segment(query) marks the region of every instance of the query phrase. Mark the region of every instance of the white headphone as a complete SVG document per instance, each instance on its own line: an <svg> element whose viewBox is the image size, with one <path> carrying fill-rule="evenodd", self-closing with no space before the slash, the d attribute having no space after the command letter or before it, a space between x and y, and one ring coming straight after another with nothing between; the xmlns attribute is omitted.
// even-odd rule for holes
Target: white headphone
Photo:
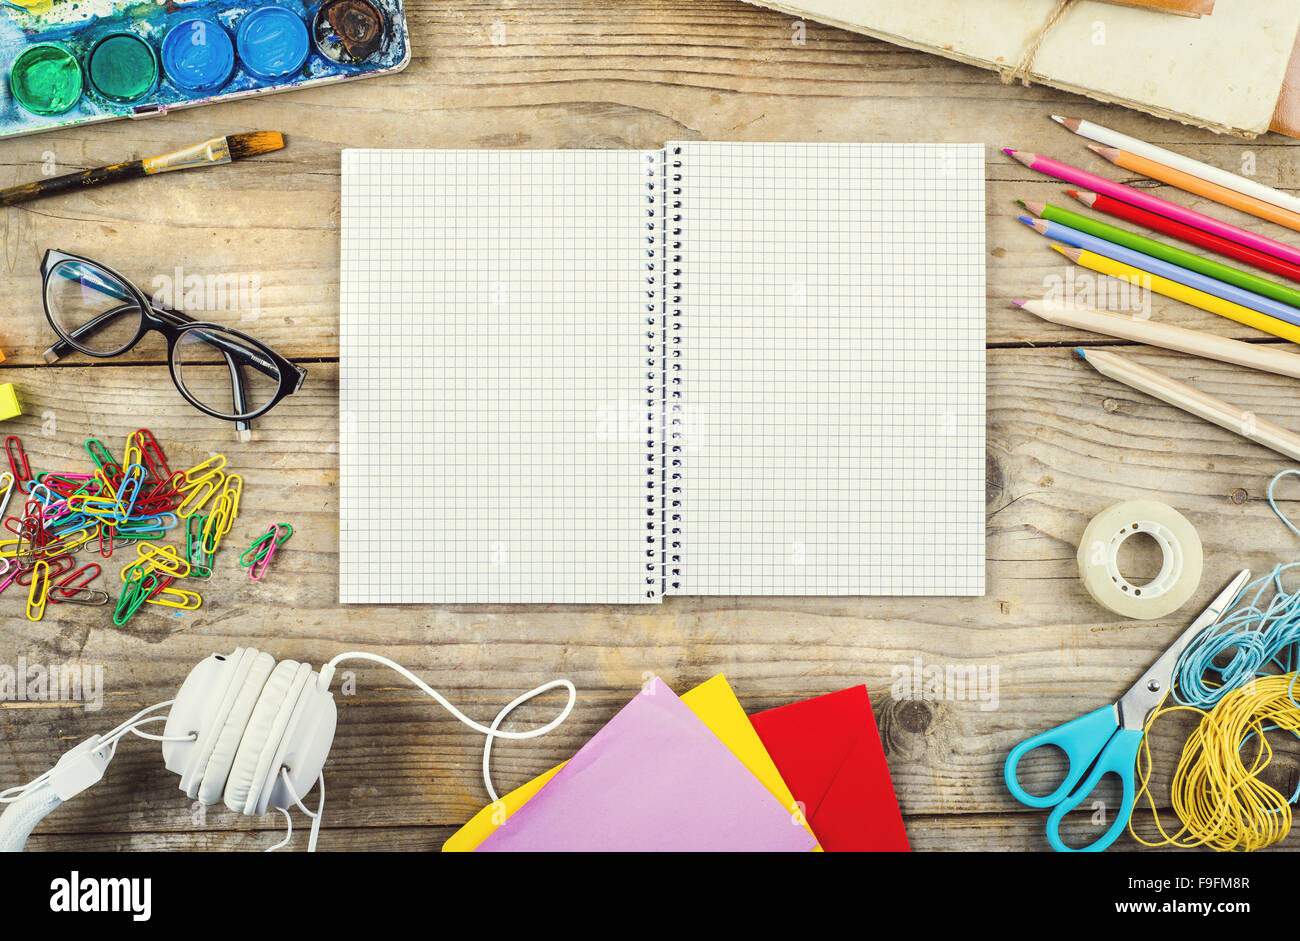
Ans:
<svg viewBox="0 0 1300 941"><path fill-rule="evenodd" d="M86 740L63 756L55 767L28 784L0 792L0 801L9 805L0 819L0 851L20 851L33 828L54 808L97 782L115 753L118 741L129 734L161 742L165 767L180 776L180 789L192 800L208 805L223 801L231 811L259 816L274 808L284 813L292 835L290 808L296 806L313 819L309 850L315 849L324 803L324 766L333 742L338 712L329 685L338 663L351 659L369 660L396 670L438 702L464 724L486 736L483 761L484 782L492 801L498 800L489 773L491 744L495 738L522 739L547 734L566 719L576 702L576 690L568 680L554 680L525 693L503 708L489 727L472 721L406 668L380 655L362 652L341 653L317 672L308 664L286 659L277 663L270 654L242 646L229 655L214 654L192 668L173 701L149 707L107 733ZM558 686L569 691L563 711L548 724L525 732L503 732L497 727L516 706ZM317 811L306 809L301 800L315 785L320 789ZM162 736L139 730L141 725L166 719ZM166 716L153 712L170 705ZM288 843L289 836L271 850Z"/></svg>

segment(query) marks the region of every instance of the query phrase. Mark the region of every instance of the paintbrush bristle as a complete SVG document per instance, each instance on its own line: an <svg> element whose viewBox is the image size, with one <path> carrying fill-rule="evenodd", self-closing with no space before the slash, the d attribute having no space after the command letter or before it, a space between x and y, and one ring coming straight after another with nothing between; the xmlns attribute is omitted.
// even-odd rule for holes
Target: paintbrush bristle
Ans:
<svg viewBox="0 0 1300 941"><path fill-rule="evenodd" d="M263 132L243 133L228 135L226 139L232 160L237 160L257 156L284 148L284 138L281 132Z"/></svg>

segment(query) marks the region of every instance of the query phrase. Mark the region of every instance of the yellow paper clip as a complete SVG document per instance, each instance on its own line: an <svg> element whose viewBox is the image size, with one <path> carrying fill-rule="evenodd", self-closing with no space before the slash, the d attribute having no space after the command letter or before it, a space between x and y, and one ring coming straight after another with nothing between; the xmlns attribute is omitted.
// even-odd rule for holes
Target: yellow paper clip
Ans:
<svg viewBox="0 0 1300 941"><path fill-rule="evenodd" d="M200 510L214 494L218 492L224 481L224 475L218 471L206 478L196 487L189 489L186 497L174 512L181 518L187 518Z"/></svg>
<svg viewBox="0 0 1300 941"><path fill-rule="evenodd" d="M143 466L143 451L138 443L137 438L139 431L132 433L128 436L122 465L123 468L127 468L134 464Z"/></svg>
<svg viewBox="0 0 1300 941"><path fill-rule="evenodd" d="M181 578L186 577L190 574L191 568L190 563L182 557L176 548L170 545L158 546L148 542L138 544L137 554L141 560L149 562L155 571Z"/></svg>
<svg viewBox="0 0 1300 941"><path fill-rule="evenodd" d="M26 611L27 618L32 621L40 621L44 614L50 581L49 564L44 560L40 560L35 563Z"/></svg>
<svg viewBox="0 0 1300 941"><path fill-rule="evenodd" d="M218 474L225 466L227 461L225 455L216 454L184 472L185 484L179 489L186 490L193 489Z"/></svg>
<svg viewBox="0 0 1300 941"><path fill-rule="evenodd" d="M223 492L219 498L213 512L207 516L204 522L201 534L201 547L203 552L210 556L216 553L223 533L229 530L229 525L223 526L223 521L226 517L231 500L230 496Z"/></svg>
<svg viewBox="0 0 1300 941"><path fill-rule="evenodd" d="M147 603L175 608L183 610L196 610L201 606L202 598L198 593L187 590L167 587L159 590L151 597L147 599Z"/></svg>
<svg viewBox="0 0 1300 941"><path fill-rule="evenodd" d="M229 496L230 500L229 512L224 515L224 522L220 531L219 535L224 535L229 532L238 511L240 499L242 494L243 480L242 476L238 474L229 474L226 479L222 492L222 496Z"/></svg>

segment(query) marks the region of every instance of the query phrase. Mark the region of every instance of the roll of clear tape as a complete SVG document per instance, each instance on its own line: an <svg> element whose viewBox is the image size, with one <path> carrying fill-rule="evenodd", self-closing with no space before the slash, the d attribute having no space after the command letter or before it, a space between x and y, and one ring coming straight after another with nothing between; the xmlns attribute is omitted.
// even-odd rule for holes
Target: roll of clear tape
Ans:
<svg viewBox="0 0 1300 941"><path fill-rule="evenodd" d="M1199 536L1190 522L1170 506L1153 500L1135 500L1114 505L1103 511L1089 523L1079 544L1077 558L1084 587L1098 604L1121 616L1142 620L1150 620L1166 616L1181 607L1197 589L1203 569L1203 551ZM1124 541L1143 532L1155 540L1163 555L1159 573L1145 585L1134 585L1118 570L1118 552Z"/></svg>

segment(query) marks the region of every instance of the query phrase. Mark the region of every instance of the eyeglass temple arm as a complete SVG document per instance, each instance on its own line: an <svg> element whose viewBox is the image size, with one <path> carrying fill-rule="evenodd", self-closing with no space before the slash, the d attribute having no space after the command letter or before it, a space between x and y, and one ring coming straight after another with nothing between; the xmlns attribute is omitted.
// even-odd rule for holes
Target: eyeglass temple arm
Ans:
<svg viewBox="0 0 1300 941"><path fill-rule="evenodd" d="M246 399L243 380L239 369L239 365L228 351L222 351L229 370L232 388L232 398L233 410L237 415L246 410ZM242 433L251 431L251 421L246 419L238 419L235 423L236 430Z"/></svg>

